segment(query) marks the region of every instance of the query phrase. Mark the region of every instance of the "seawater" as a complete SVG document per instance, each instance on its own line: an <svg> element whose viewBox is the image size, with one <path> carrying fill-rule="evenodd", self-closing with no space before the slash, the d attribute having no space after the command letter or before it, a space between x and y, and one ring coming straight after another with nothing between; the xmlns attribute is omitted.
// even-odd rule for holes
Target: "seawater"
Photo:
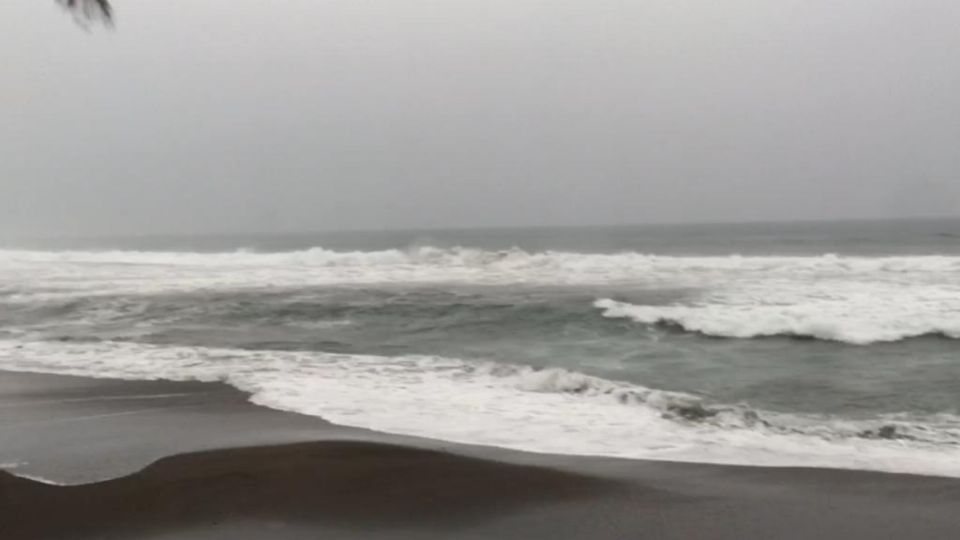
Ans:
<svg viewBox="0 0 960 540"><path fill-rule="evenodd" d="M250 392L255 403L378 430L535 451L746 464L830 466L960 476L960 221L934 221L564 228L34 240L8 241L0 252L0 368L109 377L223 380Z"/></svg>

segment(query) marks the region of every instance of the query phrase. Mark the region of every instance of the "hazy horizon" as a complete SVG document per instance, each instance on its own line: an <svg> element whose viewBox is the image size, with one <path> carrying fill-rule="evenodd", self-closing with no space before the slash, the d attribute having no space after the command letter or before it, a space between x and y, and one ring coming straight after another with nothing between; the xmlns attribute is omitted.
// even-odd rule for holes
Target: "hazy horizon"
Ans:
<svg viewBox="0 0 960 540"><path fill-rule="evenodd" d="M860 218L771 220L665 221L622 223L541 224L525 225L496 224L463 226L456 225L429 227L389 227L270 230L232 230L178 231L112 232L83 231L75 233L67 231L0 235L0 241L90 240L172 238L177 239L231 237L295 237L319 235L397 233L419 233L473 231L506 231L598 229L693 228L715 226L733 227L810 225L879 224L921 224L942 222L960 225L960 216L935 216L879 218L864 217Z"/></svg>
<svg viewBox="0 0 960 540"><path fill-rule="evenodd" d="M952 54L960 45L960 4L937 0L918 5L860 0L844 3L743 0L718 5L696 2L643 2L494 1L454 5L438 1L290 1L278 6L252 2L115 2L116 28L81 30L51 1L16 1L0 7L0 40L7 52L7 68L0 73L0 228L4 236L211 235L383 230L960 218L960 126L960 74Z"/></svg>

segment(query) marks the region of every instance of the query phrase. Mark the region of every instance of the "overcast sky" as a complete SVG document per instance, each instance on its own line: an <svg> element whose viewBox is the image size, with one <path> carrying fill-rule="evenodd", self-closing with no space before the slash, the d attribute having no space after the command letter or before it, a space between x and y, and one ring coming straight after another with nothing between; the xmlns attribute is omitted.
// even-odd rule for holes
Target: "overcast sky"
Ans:
<svg viewBox="0 0 960 540"><path fill-rule="evenodd" d="M0 13L0 228L12 234L301 231L330 229L858 218L960 214L960 3L955 0L577 0L115 0L116 29L83 31L51 0L4 0Z"/></svg>

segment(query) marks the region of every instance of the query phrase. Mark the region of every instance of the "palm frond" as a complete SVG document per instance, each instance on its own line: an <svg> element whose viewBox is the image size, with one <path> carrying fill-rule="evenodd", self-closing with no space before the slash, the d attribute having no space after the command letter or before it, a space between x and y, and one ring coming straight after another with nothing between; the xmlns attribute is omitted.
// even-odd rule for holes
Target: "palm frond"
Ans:
<svg viewBox="0 0 960 540"><path fill-rule="evenodd" d="M113 10L108 0L56 0L62 7L71 13L78 24L87 28L94 24L103 24L109 26L113 24Z"/></svg>

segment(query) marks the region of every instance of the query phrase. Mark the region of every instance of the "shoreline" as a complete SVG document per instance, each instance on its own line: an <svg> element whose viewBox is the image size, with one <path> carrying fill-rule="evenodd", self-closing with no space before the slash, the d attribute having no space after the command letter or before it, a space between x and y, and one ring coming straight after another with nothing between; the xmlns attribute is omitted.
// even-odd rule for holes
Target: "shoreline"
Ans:
<svg viewBox="0 0 960 540"><path fill-rule="evenodd" d="M754 538L935 539L954 537L960 529L960 479L853 470L736 466L529 453L394 435L334 425L319 418L269 409L247 402L247 394L221 383L114 380L0 371L0 469L0 538L311 538L320 535L342 538L698 538L735 539ZM35 477L70 486L47 485L24 477Z"/></svg>

